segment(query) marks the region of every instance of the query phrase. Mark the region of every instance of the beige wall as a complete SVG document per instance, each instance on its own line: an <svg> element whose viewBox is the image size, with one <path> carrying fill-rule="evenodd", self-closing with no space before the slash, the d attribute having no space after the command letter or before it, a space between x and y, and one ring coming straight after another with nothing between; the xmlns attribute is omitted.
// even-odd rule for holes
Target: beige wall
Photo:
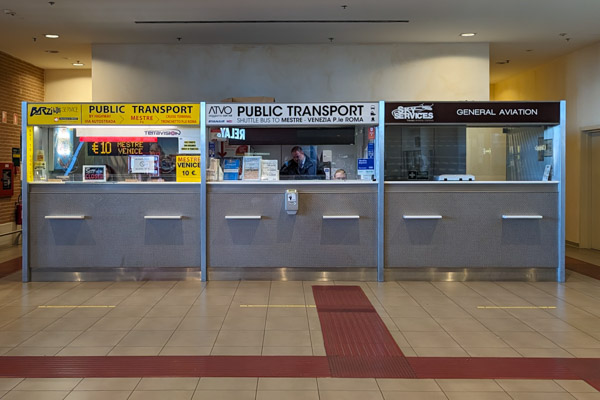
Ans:
<svg viewBox="0 0 600 400"><path fill-rule="evenodd" d="M270 96L281 102L412 100L489 100L489 45L484 43L471 44L324 45L93 45L93 101L129 101L133 102L156 101L218 101L231 97Z"/></svg>
<svg viewBox="0 0 600 400"><path fill-rule="evenodd" d="M45 70L45 102L88 102L92 101L92 73L90 69L67 69L63 70Z"/></svg>
<svg viewBox="0 0 600 400"><path fill-rule="evenodd" d="M582 199L580 194L582 190L581 179L582 174L581 165L581 130L586 127L600 126L600 42L574 52L557 60L496 84L490 89L493 96L492 100L566 100L567 107L566 164L566 240L575 243L580 243L580 224Z"/></svg>

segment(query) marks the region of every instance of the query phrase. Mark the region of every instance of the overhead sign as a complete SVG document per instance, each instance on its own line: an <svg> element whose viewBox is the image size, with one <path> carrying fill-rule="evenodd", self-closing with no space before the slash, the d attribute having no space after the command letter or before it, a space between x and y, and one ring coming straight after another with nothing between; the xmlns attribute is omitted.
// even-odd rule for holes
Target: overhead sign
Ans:
<svg viewBox="0 0 600 400"><path fill-rule="evenodd" d="M27 117L28 125L68 125L81 124L81 104L75 104L33 103L29 103L28 105Z"/></svg>
<svg viewBox="0 0 600 400"><path fill-rule="evenodd" d="M200 116L200 108L199 104L124 104L104 103L82 104L82 120L83 124L105 125L163 125L167 124L172 125L198 125Z"/></svg>
<svg viewBox="0 0 600 400"><path fill-rule="evenodd" d="M65 104L43 103L28 104L28 125L120 125L200 125L200 104L178 104L174 103L162 104L128 104L104 103Z"/></svg>
<svg viewBox="0 0 600 400"><path fill-rule="evenodd" d="M385 123L425 124L438 123L474 124L478 123L497 124L560 124L560 103L556 102L409 102L400 103L385 103Z"/></svg>
<svg viewBox="0 0 600 400"><path fill-rule="evenodd" d="M322 126L327 125L375 125L378 121L378 103L374 102L367 103L299 103L289 104L267 103L254 103L250 104L238 103L223 103L207 104L207 126L223 126L242 125L246 126L267 125L291 125L295 126L302 125Z"/></svg>
<svg viewBox="0 0 600 400"><path fill-rule="evenodd" d="M201 182L200 166L201 160L200 156L177 156L176 165L176 178L177 182Z"/></svg>

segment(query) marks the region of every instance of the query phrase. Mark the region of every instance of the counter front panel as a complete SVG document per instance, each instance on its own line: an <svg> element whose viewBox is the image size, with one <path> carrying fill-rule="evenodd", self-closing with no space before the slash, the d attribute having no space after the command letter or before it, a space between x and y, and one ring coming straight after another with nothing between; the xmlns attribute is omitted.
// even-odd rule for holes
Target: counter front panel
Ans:
<svg viewBox="0 0 600 400"><path fill-rule="evenodd" d="M437 186L439 192L434 189L420 192L413 186L408 187L404 193L401 187L386 187L385 207L385 266L389 268L400 267L469 268L508 268L530 267L541 268L557 268L558 252L558 195L555 185L549 184L544 187L539 186L532 191L513 189L508 185L497 185L494 191L473 191L464 185L465 191L461 191L456 185L448 187L452 191L444 191L444 186Z"/></svg>
<svg viewBox="0 0 600 400"><path fill-rule="evenodd" d="M376 185L301 185L295 186L279 184L275 185L209 185L208 200L208 266L216 268L223 267L305 267L319 269L349 267L376 268L376 233L377 220ZM298 190L298 210L296 215L289 215L284 207L285 191L291 188Z"/></svg>
<svg viewBox="0 0 600 400"><path fill-rule="evenodd" d="M29 258L32 274L41 269L79 270L89 272L95 268L161 268L184 267L200 268L200 199L199 186L188 190L159 188L160 185L107 185L97 186L92 184L85 188L80 185L31 185L30 200ZM76 190L68 186L77 186Z"/></svg>

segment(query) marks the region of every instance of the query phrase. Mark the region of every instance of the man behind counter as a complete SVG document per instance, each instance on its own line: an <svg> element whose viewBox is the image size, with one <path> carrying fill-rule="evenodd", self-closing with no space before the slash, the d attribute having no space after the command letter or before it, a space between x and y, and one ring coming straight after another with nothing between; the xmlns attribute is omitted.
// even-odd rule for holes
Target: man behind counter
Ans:
<svg viewBox="0 0 600 400"><path fill-rule="evenodd" d="M315 164L310 159L305 156L303 149L299 146L294 146L291 150L292 159L283 164L280 170L280 175L308 175L317 176L317 168Z"/></svg>

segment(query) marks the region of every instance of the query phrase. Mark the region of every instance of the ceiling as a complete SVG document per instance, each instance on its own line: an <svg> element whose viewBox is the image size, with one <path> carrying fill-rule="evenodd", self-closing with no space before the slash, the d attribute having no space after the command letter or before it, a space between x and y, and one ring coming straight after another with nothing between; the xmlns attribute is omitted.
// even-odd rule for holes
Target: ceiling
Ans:
<svg viewBox="0 0 600 400"><path fill-rule="evenodd" d="M85 64L82 68L91 68L91 44L331 44L450 43L490 43L490 80L494 83L600 40L600 0L288 0L0 0L0 50L44 69L69 69L76 60ZM48 39L43 36L49 33L60 34L59 39ZM473 37L459 37L466 32L478 33ZM156 21L180 23L135 23Z"/></svg>

